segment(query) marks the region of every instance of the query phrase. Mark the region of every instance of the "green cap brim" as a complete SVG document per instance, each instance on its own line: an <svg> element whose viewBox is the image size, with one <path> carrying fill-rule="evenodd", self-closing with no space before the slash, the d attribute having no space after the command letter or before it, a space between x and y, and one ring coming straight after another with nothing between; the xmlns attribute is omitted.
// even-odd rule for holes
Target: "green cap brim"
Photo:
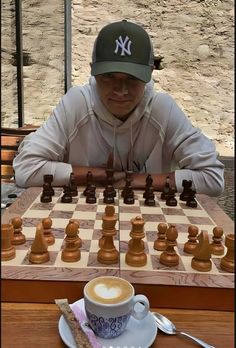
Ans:
<svg viewBox="0 0 236 348"><path fill-rule="evenodd" d="M106 73L114 73L118 72L121 73L125 73L135 77L140 80L146 83L150 81L151 79L152 69L150 66L133 63L125 62L118 62L104 61L102 62L97 62L92 64L91 67L91 75L94 76Z"/></svg>

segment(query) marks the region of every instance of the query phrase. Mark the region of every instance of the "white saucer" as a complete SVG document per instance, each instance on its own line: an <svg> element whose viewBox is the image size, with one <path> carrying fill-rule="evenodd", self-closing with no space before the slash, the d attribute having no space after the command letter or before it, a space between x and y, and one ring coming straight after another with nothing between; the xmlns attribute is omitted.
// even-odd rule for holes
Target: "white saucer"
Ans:
<svg viewBox="0 0 236 348"><path fill-rule="evenodd" d="M109 339L98 338L99 343L102 345L102 348L147 348L151 346L155 339L157 334L157 328L155 320L152 314L150 313L142 320L137 320L131 317L125 330L121 335L115 338ZM59 320L58 326L59 328L59 333L64 343L70 348L77 348L72 334L70 329L62 314ZM84 310L84 299L81 299L75 302L80 308Z"/></svg>

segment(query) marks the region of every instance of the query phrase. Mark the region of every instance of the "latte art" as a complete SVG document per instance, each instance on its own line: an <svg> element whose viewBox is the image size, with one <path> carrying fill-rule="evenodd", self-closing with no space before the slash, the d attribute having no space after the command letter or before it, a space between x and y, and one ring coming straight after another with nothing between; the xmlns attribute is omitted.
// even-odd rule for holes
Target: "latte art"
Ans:
<svg viewBox="0 0 236 348"><path fill-rule="evenodd" d="M105 304L119 303L125 301L133 295L133 287L126 281L120 278L114 277L105 276L101 277L95 279L91 281L86 285L85 290L86 295L92 300L100 303Z"/></svg>

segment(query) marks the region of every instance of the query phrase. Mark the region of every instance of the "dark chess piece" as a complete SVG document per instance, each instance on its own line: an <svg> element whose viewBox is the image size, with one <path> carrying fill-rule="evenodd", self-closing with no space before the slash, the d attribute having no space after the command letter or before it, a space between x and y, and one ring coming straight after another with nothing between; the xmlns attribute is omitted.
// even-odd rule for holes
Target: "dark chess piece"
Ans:
<svg viewBox="0 0 236 348"><path fill-rule="evenodd" d="M103 202L106 204L113 204L115 202L114 197L114 190L113 186L109 185L107 185L103 193L104 199L103 197Z"/></svg>
<svg viewBox="0 0 236 348"><path fill-rule="evenodd" d="M86 203L92 204L96 203L97 200L96 195L96 186L92 184L89 187L88 191L87 189L86 199Z"/></svg>
<svg viewBox="0 0 236 348"><path fill-rule="evenodd" d="M166 199L166 205L169 206L177 206L177 201L175 197L176 190L174 189L176 188L171 188L169 191L169 192Z"/></svg>
<svg viewBox="0 0 236 348"><path fill-rule="evenodd" d="M133 173L132 171L126 171L126 177L125 186L121 193L121 197L123 197L123 199L126 195L127 191L129 191L131 186L132 179Z"/></svg>
<svg viewBox="0 0 236 348"><path fill-rule="evenodd" d="M112 169L107 168L106 171L106 188L109 187L108 191L109 191L109 195L113 195L113 197L116 197L116 191L113 186L113 180L114 170ZM104 194L104 195L108 192L105 192L106 190L105 188Z"/></svg>
<svg viewBox="0 0 236 348"><path fill-rule="evenodd" d="M190 180L183 180L182 183L183 188L183 192L180 195L180 200L185 201L187 200L189 196L189 192L191 192L192 185L192 181Z"/></svg>
<svg viewBox="0 0 236 348"><path fill-rule="evenodd" d="M130 184L130 186L126 188L125 195L123 201L126 204L134 204L135 199L134 198L134 192L132 187Z"/></svg>
<svg viewBox="0 0 236 348"><path fill-rule="evenodd" d="M156 202L155 201L154 189L151 185L148 189L147 187L147 191L144 192L146 192L145 194L145 198L146 196L144 204L147 206L155 206Z"/></svg>
<svg viewBox="0 0 236 348"><path fill-rule="evenodd" d="M196 192L196 191L191 189L189 192L189 195L186 201L186 206L193 207L191 208L196 208L197 206L197 202L195 198Z"/></svg>
<svg viewBox="0 0 236 348"><path fill-rule="evenodd" d="M91 171L88 171L87 175L86 176L86 187L84 191L83 190L83 195L86 196L87 196L87 193L90 188L90 187L93 183L93 175Z"/></svg>
<svg viewBox="0 0 236 348"><path fill-rule="evenodd" d="M54 190L52 186L53 179L53 175L49 174L45 174L47 175L44 175L44 183L48 183L48 189L50 193L51 197L52 196L55 194Z"/></svg>
<svg viewBox="0 0 236 348"><path fill-rule="evenodd" d="M143 198L146 198L146 194L148 191L150 187L152 187L153 180L150 174L148 174L146 178L145 190L143 194Z"/></svg>
<svg viewBox="0 0 236 348"><path fill-rule="evenodd" d="M62 197L61 198L61 202L64 203L71 203L72 201L72 197L71 192L69 186L65 185L63 187L63 193L64 193Z"/></svg>
<svg viewBox="0 0 236 348"><path fill-rule="evenodd" d="M170 191L170 180L168 175L166 178L165 186L164 184L163 190L161 194L161 198L162 200L166 200Z"/></svg>
<svg viewBox="0 0 236 348"><path fill-rule="evenodd" d="M47 182L46 181L43 185L43 189L42 194L40 197L40 201L43 203L48 203L52 201L52 197L50 188L50 184Z"/></svg>
<svg viewBox="0 0 236 348"><path fill-rule="evenodd" d="M78 192L76 180L73 171L70 175L69 186L71 194L72 197L76 197L78 194Z"/></svg>

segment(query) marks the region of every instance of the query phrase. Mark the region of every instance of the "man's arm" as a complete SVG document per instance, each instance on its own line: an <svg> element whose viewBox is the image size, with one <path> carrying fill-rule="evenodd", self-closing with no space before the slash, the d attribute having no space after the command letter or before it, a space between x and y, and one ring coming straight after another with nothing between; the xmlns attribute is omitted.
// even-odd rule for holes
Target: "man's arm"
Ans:
<svg viewBox="0 0 236 348"><path fill-rule="evenodd" d="M91 167L73 166L72 169L73 171L78 185L86 185L86 178L88 171L91 171L93 175L93 180L96 185L105 187L106 183L106 168L95 167ZM114 172L113 181L115 186L116 181L117 182L122 182L125 178L125 172Z"/></svg>
<svg viewBox="0 0 236 348"><path fill-rule="evenodd" d="M154 190L157 191L162 192L163 189L166 182L166 177L169 176L170 187L176 189L175 180L175 173L173 172L171 173L166 173L156 174L150 173L152 177ZM133 173L132 187L135 189L143 189L145 188L147 173ZM123 188L125 184L125 177L121 179L123 180L118 180L114 182L114 186L117 188Z"/></svg>

